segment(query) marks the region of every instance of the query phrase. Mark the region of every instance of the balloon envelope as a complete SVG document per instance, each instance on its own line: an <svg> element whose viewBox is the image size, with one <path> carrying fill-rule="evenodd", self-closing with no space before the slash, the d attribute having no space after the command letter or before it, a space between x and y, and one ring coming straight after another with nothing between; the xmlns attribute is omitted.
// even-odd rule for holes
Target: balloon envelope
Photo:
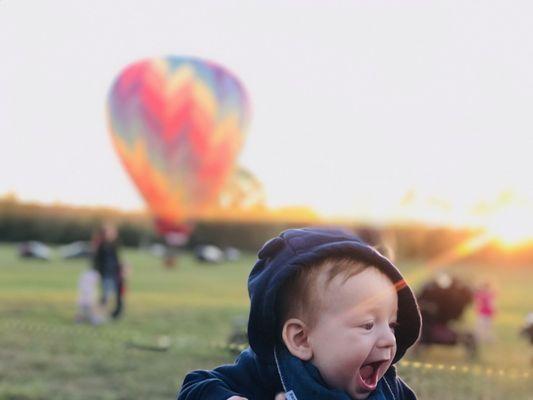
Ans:
<svg viewBox="0 0 533 400"><path fill-rule="evenodd" d="M248 97L241 83L227 70L211 62L188 57L167 57L140 61L129 66L118 76L109 93L107 106L110 132L116 150L125 168L137 186L163 231L178 227L200 216L214 204L227 179L231 174L244 139L249 120L249 106Z"/></svg>

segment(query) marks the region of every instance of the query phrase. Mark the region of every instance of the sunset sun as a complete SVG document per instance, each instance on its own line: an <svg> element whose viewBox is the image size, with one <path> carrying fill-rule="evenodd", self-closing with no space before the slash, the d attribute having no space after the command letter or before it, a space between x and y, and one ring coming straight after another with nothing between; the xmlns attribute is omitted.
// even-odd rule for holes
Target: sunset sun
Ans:
<svg viewBox="0 0 533 400"><path fill-rule="evenodd" d="M533 241L533 230L531 214L526 209L518 207L509 207L494 215L487 227L487 233L498 243L504 247L509 248L517 247Z"/></svg>

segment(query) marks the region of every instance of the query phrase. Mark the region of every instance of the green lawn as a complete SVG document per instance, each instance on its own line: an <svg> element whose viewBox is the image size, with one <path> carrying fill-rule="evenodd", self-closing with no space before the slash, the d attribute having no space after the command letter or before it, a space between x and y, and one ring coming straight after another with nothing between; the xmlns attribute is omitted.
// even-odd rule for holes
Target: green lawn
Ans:
<svg viewBox="0 0 533 400"><path fill-rule="evenodd" d="M18 259L14 246L0 246L0 399L173 399L185 373L192 369L209 368L231 361L235 356L223 346L232 328L232 320L247 316L248 304L245 280L255 257L247 255L239 262L213 266L197 264L189 255L183 256L178 269L165 270L158 259L140 251L128 250L123 254L132 268L126 300L125 316L122 320L97 327L74 324L77 278L88 262L82 260L64 261L57 256L50 262ZM480 266L458 265L454 269L471 278L482 273L492 276L499 285L498 305L500 312L496 321L497 341L484 347L480 358L477 362L467 361L462 348L434 348L416 357L409 353L405 362L399 365L400 374L418 393L420 399L532 399L533 389L530 366L531 350L525 340L518 338L517 333L525 314L533 309L532 268L494 269L483 270ZM419 264L404 264L402 268L410 281L417 285L427 277L428 271ZM167 351L148 351L141 346L156 346L163 341L171 341ZM473 318L469 313L464 324L470 324Z"/></svg>

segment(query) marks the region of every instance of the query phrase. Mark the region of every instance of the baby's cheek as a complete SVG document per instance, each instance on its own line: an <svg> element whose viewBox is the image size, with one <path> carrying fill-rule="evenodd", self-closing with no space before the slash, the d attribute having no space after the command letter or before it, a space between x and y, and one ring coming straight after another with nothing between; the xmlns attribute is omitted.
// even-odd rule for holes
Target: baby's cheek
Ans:
<svg viewBox="0 0 533 400"><path fill-rule="evenodd" d="M327 371L327 373L321 373L322 377L329 387L337 389L346 390L350 387L350 383L353 379L353 373L350 373L348 368L338 368L338 369Z"/></svg>

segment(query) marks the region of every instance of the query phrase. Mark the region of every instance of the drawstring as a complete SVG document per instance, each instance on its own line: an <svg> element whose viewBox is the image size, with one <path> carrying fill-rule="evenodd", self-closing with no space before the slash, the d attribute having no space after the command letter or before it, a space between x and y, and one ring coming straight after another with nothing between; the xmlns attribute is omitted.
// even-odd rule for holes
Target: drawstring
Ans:
<svg viewBox="0 0 533 400"><path fill-rule="evenodd" d="M287 388L281 372L281 371L277 355L276 347L274 347L274 357L278 373L279 374L282 385L283 388L285 392L287 392Z"/></svg>

